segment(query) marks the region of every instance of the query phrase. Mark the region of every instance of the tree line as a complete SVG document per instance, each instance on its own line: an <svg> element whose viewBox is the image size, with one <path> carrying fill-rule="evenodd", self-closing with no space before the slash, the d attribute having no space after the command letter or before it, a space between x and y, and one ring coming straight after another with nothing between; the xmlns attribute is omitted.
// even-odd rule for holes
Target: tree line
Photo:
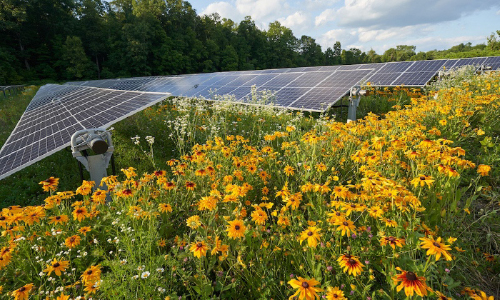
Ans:
<svg viewBox="0 0 500 300"><path fill-rule="evenodd" d="M101 0L1 0L0 8L0 85L33 82L112 78L138 76L184 74L193 73L310 66L384 62L393 61L500 55L500 30L490 36L486 45L461 44L444 51L416 52L416 46L402 45L389 49L380 55L373 50L365 52L355 48L343 49L339 40L324 51L314 38L304 35L299 38L295 37L292 30L282 25L277 21L270 23L267 30L260 30L249 16L238 23L215 14L199 16L187 1L177 0L114 0L109 2Z"/></svg>

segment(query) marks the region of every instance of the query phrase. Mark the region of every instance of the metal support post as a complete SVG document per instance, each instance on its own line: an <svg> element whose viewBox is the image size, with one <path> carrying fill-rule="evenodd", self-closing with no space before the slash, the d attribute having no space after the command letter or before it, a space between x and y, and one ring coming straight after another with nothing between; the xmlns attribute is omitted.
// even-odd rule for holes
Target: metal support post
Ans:
<svg viewBox="0 0 500 300"><path fill-rule="evenodd" d="M366 94L366 91L361 89L359 86L355 86L350 90L349 103L348 112L347 123L354 122L356 121L356 114L357 106L358 108L360 102L361 96Z"/></svg>
<svg viewBox="0 0 500 300"><path fill-rule="evenodd" d="M107 172L106 170L108 166L114 150L110 132L100 128L95 129L87 129L78 131L72 135L71 142L72 154L86 169L90 174L90 180L95 182L94 190L100 185L102 178L107 176ZM86 150L92 149L95 155L86 155ZM107 187L103 185L102 189L107 189Z"/></svg>

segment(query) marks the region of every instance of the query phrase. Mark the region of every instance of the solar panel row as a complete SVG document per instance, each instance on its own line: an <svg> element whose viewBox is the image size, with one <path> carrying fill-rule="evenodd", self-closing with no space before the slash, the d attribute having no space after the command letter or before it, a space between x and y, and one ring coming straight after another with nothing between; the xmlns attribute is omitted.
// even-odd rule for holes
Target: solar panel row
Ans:
<svg viewBox="0 0 500 300"><path fill-rule="evenodd" d="M260 91L269 89L275 93L274 105L294 109L314 111L324 111L335 103L355 85L361 82L369 82L373 85L388 86L402 85L413 86L424 86L443 68L448 69L465 65L487 66L494 70L500 69L500 57L479 58L407 62L291 68L266 70L227 72L173 76L138 77L134 78L97 80L81 82L69 82L64 85L46 85L40 88L7 141L0 150L0 179L5 177L69 145L71 136L77 130L108 126L170 96L203 97L207 99L215 99L215 94L222 95L229 94L242 103L249 103L253 85Z"/></svg>
<svg viewBox="0 0 500 300"><path fill-rule="evenodd" d="M168 97L168 94L145 93L141 92L111 90L91 87L50 85L44 85L30 104L6 142L0 150L0 179L5 177L69 145L73 132L87 128L107 127L116 122Z"/></svg>

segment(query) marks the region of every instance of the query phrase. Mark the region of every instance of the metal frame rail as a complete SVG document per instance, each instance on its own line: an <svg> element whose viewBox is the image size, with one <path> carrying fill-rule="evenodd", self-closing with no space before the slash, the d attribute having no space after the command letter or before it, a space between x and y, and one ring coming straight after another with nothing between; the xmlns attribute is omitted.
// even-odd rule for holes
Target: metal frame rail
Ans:
<svg viewBox="0 0 500 300"><path fill-rule="evenodd" d="M9 86L0 86L0 91L4 92L3 93L4 97L7 97L7 93L5 92L9 92L9 95L16 94L24 89L26 87L23 85L11 85Z"/></svg>

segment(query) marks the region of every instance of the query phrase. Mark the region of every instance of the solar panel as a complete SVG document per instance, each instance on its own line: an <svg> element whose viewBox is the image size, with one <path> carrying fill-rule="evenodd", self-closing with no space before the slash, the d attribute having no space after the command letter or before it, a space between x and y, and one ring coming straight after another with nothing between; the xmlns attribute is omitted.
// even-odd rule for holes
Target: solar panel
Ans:
<svg viewBox="0 0 500 300"><path fill-rule="evenodd" d="M490 67L492 71L493 70L498 70L500 67L500 57L489 57L485 60L484 64L486 67Z"/></svg>
<svg viewBox="0 0 500 300"><path fill-rule="evenodd" d="M48 84L42 87L28 107L6 142L0 150L0 179L4 178L17 171L56 152L70 144L71 137L74 132L84 129L108 126L166 98L170 94L160 93L150 93L104 89L92 87Z"/></svg>

